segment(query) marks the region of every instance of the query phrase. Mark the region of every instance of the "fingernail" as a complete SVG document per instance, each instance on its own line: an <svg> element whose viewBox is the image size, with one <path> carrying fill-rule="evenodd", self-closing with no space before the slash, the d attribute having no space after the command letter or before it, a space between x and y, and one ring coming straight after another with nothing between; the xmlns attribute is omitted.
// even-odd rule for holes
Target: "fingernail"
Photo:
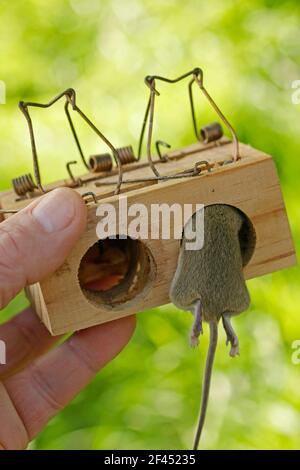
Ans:
<svg viewBox="0 0 300 470"><path fill-rule="evenodd" d="M46 232L51 233L64 230L71 222L75 215L75 207L73 195L68 191L61 189L56 189L43 197L36 207L32 210L32 215L37 222L41 225Z"/></svg>

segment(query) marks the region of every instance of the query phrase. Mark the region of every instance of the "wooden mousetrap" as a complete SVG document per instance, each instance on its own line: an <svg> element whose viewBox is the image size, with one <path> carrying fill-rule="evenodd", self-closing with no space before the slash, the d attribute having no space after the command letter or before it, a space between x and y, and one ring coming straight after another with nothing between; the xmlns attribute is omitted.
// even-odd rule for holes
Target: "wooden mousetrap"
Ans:
<svg viewBox="0 0 300 470"><path fill-rule="evenodd" d="M85 232L63 265L51 276L39 283L28 287L27 292L40 318L52 334L56 335L102 323L150 308L169 303L169 289L176 267L180 243L178 239L151 238L150 221L146 237L142 235L138 240L117 238L125 232L116 231L117 239L99 242L96 232L96 226L99 220L95 212L100 203L108 203L114 206L118 215L120 201L126 194L128 206L138 203L143 204L150 212L152 204L228 204L238 208L246 215L255 232L256 240L254 252L244 271L246 280L293 265L296 261L294 248L275 164L271 156L239 142L232 127L204 87L202 70L197 68L174 80L150 75L144 80L150 91L136 156L131 146L117 149L82 111L77 105L75 91L70 88L46 104L20 102L20 107L28 122L32 149L34 178L29 174L13 179L13 190L2 193L0 197L2 211L5 217L29 204L32 200L55 188L64 186L72 188L84 197L88 205L88 222ZM33 106L47 108L65 97L65 112L82 161L88 171L78 179L72 173L73 160L66 164L66 178L49 185L42 184L34 133L29 108ZM152 139L155 102L158 92L156 86L157 81L175 83L190 77L188 88L192 119L196 142L186 147L171 152L169 144L159 140L155 142L157 157L152 157ZM109 147L110 153L92 156L86 160L71 117L70 109L78 113L97 135ZM221 122L205 126L198 130L193 95L194 84L199 88L216 112ZM141 159L144 135L147 131L147 159ZM231 140L224 137L221 123L230 132ZM177 224L182 233L183 223L172 220L171 229ZM95 281L95 271L99 272L99 280ZM169 150L162 154L162 148Z"/></svg>

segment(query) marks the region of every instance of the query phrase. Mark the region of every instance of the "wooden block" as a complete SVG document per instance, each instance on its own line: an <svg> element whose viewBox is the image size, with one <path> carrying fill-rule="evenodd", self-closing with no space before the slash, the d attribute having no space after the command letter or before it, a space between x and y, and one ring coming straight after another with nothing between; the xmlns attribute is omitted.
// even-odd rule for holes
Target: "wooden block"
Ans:
<svg viewBox="0 0 300 470"><path fill-rule="evenodd" d="M256 245L252 258L244 270L246 279L269 273L295 264L296 258L275 164L271 156L243 144L240 145L241 158L238 162L221 165L231 157L231 143L223 138L221 145L206 147L198 143L181 150L173 153L175 157L167 163L158 163L157 167L161 174L169 175L193 168L196 162L207 160L212 167L212 171L204 171L198 176L170 180L161 182L149 181L145 184L137 183L123 184L121 196L113 195L114 185L96 187L95 181L87 182L83 188L77 188L78 192L94 191L101 203L109 203L114 206L118 215L120 197L126 195L128 206L134 203L142 203L150 210L151 204L201 204L208 205L218 203L231 205L240 209L252 221L256 234ZM125 278L117 288L105 294L95 294L82 289L78 276L81 261L87 250L97 242L96 227L98 220L95 203L88 206L88 223L85 232L63 265L54 274L38 284L28 287L27 292L40 318L52 334L56 335L88 327L168 303L169 286L175 271L178 256L180 241L173 238L167 239L142 239L137 243L138 271L131 277L136 281L131 284ZM129 171L124 174L125 178L135 179L153 176L150 168L142 162L142 165L132 165ZM14 192L3 194L1 201L4 209L23 208L31 200L25 199L16 202ZM116 177L111 174L102 181L116 181ZM188 155L178 159L181 151L187 151Z"/></svg>

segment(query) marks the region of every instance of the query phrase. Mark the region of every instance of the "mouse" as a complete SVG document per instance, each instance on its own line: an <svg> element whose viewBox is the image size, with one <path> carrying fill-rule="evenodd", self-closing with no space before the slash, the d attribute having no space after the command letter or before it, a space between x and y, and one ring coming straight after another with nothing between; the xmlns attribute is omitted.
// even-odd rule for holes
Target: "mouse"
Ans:
<svg viewBox="0 0 300 470"><path fill-rule="evenodd" d="M174 305L180 309L190 311L193 315L193 322L190 333L190 345L195 348L199 342L199 338L203 331L202 322L209 323L210 336L203 380L199 418L194 441L193 450L198 449L206 415L214 360L218 339L218 325L221 320L227 338L226 345L230 344L230 356L235 357L239 355L239 341L231 322L232 317L241 313L249 307L250 301L249 293L244 279L243 268L249 261L253 253L255 245L255 232L250 220L238 209L232 206L224 204L214 204L204 207L204 240L201 249L187 249L188 244L184 234L186 230L196 229L196 212L189 220L184 228L180 248L176 270L170 286L169 296Z"/></svg>

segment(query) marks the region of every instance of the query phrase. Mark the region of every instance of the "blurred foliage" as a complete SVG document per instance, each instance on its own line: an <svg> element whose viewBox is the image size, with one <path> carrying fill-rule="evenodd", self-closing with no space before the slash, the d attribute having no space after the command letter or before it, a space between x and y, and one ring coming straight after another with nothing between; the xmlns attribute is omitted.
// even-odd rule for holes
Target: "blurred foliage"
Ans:
<svg viewBox="0 0 300 470"><path fill-rule="evenodd" d="M241 1L149 0L53 0L49 3L32 0L11 2L1 0L0 5L0 78L7 84L7 104L0 107L1 189L9 188L11 176L31 171L31 158L26 123L17 106L18 99L47 101L63 89L71 86L78 91L78 103L116 145L136 144L147 95L143 79L146 74L156 73L174 77L198 65L204 69L207 88L236 128L240 139L273 155L278 167L295 243L299 246L300 217L299 208L299 138L300 106L291 104L292 81L300 78L300 5L298 1L245 0ZM139 314L137 332L125 351L96 378L36 439L30 447L37 449L97 449L101 448L138 449L190 448L199 405L201 378L207 346L207 328L199 350L190 350L187 337L191 322L189 314L177 310L172 306L165 306ZM300 270L296 267L248 282L252 300L251 309L234 321L241 341L241 358L234 360L229 359L223 332L218 349L207 421L201 447L211 449L299 449L300 431L300 367L291 362L291 343L300 337L299 305L300 301ZM61 177L65 162L77 154L64 118L62 105L48 111L37 110L33 113L44 180L48 181ZM162 96L158 99L156 129L160 129L160 138L171 141L173 147L194 141L185 86L166 88L161 84ZM99 143L84 125L78 123L87 154L99 151ZM26 301L22 295L2 314L4 319L16 312ZM201 101L201 123L210 122L211 110Z"/></svg>

